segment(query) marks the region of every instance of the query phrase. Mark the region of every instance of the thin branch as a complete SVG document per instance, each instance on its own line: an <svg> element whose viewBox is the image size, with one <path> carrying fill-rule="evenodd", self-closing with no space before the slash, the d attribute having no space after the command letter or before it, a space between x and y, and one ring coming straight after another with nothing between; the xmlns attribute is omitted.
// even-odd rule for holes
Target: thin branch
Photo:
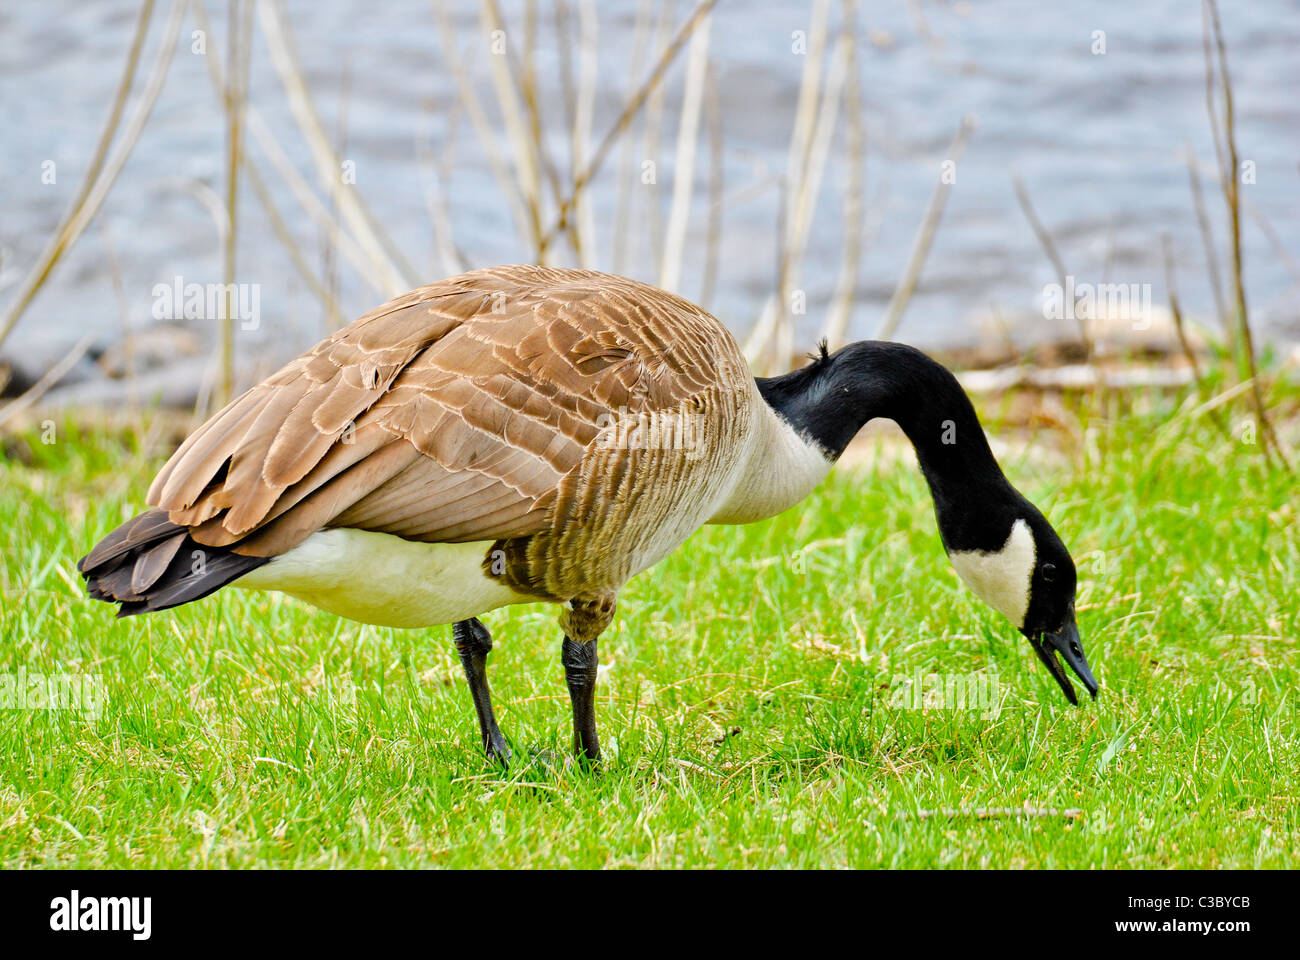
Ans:
<svg viewBox="0 0 1300 960"><path fill-rule="evenodd" d="M341 175L341 163L330 144L314 106L295 51L287 13L282 0L259 0L258 6L263 32L277 73L286 91L291 110L308 143L321 181L328 184ZM415 286L414 272L362 202L356 189L340 192L340 211L343 219L372 260L390 295L399 294Z"/></svg>
<svg viewBox="0 0 1300 960"><path fill-rule="evenodd" d="M787 167L782 177L778 213L775 293L765 302L758 321L745 340L743 351L750 364L761 372L783 369L794 353L794 324L791 308L794 291L801 287L801 266L836 123L854 43L846 22L841 28L830 63L820 103L808 91L821 89L821 67L826 55L825 32L826 5L820 2L813 10L808 55L816 70L806 65L802 75L800 96L787 155Z"/></svg>
<svg viewBox="0 0 1300 960"><path fill-rule="evenodd" d="M941 176L935 187L925 214L916 236L908 262L892 297L884 318L876 334L876 339L888 339L892 337L898 326L914 291L944 210L951 185ZM963 118L957 132L948 149L946 159L954 164L959 158L974 127L973 119L968 116Z"/></svg>
<svg viewBox="0 0 1300 960"><path fill-rule="evenodd" d="M1056 271L1063 292L1069 287L1067 270L1051 235L1038 217L1025 187L1018 175L1013 175L1013 182L1017 199L1041 246ZM1080 315L1078 310L1072 309L1079 327L1080 341L1084 349L1086 362L1091 363L1094 356L1094 348L1086 317Z"/></svg>
<svg viewBox="0 0 1300 960"><path fill-rule="evenodd" d="M1162 237L1162 245L1169 305L1179 343L1191 368L1197 395L1201 401L1205 401L1205 391L1199 361L1187 335L1176 285L1175 268L1171 238L1166 232ZM1212 418L1215 425L1227 440L1232 440L1230 428L1221 418L1216 409Z"/></svg>
<svg viewBox="0 0 1300 960"><path fill-rule="evenodd" d="M329 212L325 205L292 162L256 110L249 108L246 117L247 126L272 166L291 191L304 211L325 231L331 242L353 266L359 276L383 295L392 295L391 277L380 273L377 262L345 229ZM255 169L250 157L245 156L245 162L249 169Z"/></svg>
<svg viewBox="0 0 1300 960"><path fill-rule="evenodd" d="M936 818L950 819L1055 819L1078 820L1083 818L1084 814L1083 810L1076 808L1059 809L1051 808L981 807L971 808L967 807L917 811L915 815L917 819L924 820Z"/></svg>
<svg viewBox="0 0 1300 960"><path fill-rule="evenodd" d="M524 177L525 198L529 203L530 229L535 245L535 259L540 263L548 262L551 239L541 238L542 208L539 177L544 175L557 206L563 201L563 190L556 167L550 156L542 131L543 125L533 57L536 40L536 12L534 0L527 0L524 12L524 54L521 60L515 57L511 45L507 42L502 55L493 59L493 78L504 117L518 158L527 160L527 165L516 165ZM505 34L505 19L496 0L485 0L483 14L488 28ZM581 240L576 225L569 225L566 230L571 245L580 261L583 257ZM519 98L527 111L527 132L520 117Z"/></svg>
<svg viewBox="0 0 1300 960"><path fill-rule="evenodd" d="M642 107L650 93L657 89L667 70L697 26L716 4L718 0L703 0L664 51L650 76L640 89L625 105L618 118L606 134L582 173L573 183L570 194L561 205L556 220L542 237L543 248L550 243L561 229L567 229L569 217L577 200L599 170L615 142Z"/></svg>
<svg viewBox="0 0 1300 960"><path fill-rule="evenodd" d="M1223 291L1220 270L1213 235L1206 208L1195 154L1189 146L1187 150L1187 161L1190 187L1196 216L1205 254L1207 273L1216 307L1216 314L1230 345L1235 338L1228 320L1228 314Z"/></svg>
<svg viewBox="0 0 1300 960"><path fill-rule="evenodd" d="M1215 74L1211 33L1209 21L1209 8L1203 1L1202 7L1203 35L1203 55L1205 66L1205 97L1217 167L1221 182L1226 178L1225 167L1226 161L1219 122L1217 118L1215 88Z"/></svg>
<svg viewBox="0 0 1300 960"><path fill-rule="evenodd" d="M725 174L723 121L716 74L711 66L708 75L706 88L709 123L711 162L709 188L709 209L706 244L706 252L699 303L707 310L711 308L717 278L724 203Z"/></svg>
<svg viewBox="0 0 1300 960"><path fill-rule="evenodd" d="M1291 465L1274 432L1267 414L1258 372L1244 289L1241 236L1241 208L1238 152L1235 140L1235 125L1232 92L1221 25L1215 0L1204 0L1208 9L1218 56L1224 106L1223 140L1226 147L1228 167L1225 171L1223 187L1230 218L1233 261L1233 281L1239 345L1245 361L1247 373L1252 386L1251 394L1260 428L1260 437L1265 454L1271 450L1289 471Z"/></svg>
<svg viewBox="0 0 1300 960"><path fill-rule="evenodd" d="M20 292L0 323L0 343L4 342L61 258L76 242L95 216L130 155L156 102L174 55L186 0L174 0L160 47L149 78L123 133L122 141L104 166L103 156L113 138L132 83L151 9L148 1L142 12L110 115L90 167L71 210L52 236L45 249L20 288Z"/></svg>
<svg viewBox="0 0 1300 960"><path fill-rule="evenodd" d="M845 106L849 122L848 152L849 178L844 203L844 245L839 278L823 330L823 338L831 350L838 349L846 340L856 286L863 239L862 201L865 160L865 141L859 71L856 53L856 10L853 0L844 0L846 27L853 41L850 51L845 99Z"/></svg>
<svg viewBox="0 0 1300 960"><path fill-rule="evenodd" d="M644 216L637 232L647 254L640 267L656 277L660 271L664 247L664 229L661 193L657 188L657 165L661 156L660 141L663 134L666 99L665 85L660 85L648 96L641 117L642 123L641 140L642 174L640 195L643 199ZM673 0L663 0L655 32L655 41L658 46L665 46L670 40L674 5ZM648 184L644 178L646 162L654 169ZM622 138L627 141L632 138L630 132ZM656 188L646 190L647 185Z"/></svg>
<svg viewBox="0 0 1300 960"><path fill-rule="evenodd" d="M1167 289L1171 314L1173 318L1178 339L1185 356L1191 367L1199 391L1201 384L1200 364L1186 334L1177 291L1171 240L1166 232L1161 236Z"/></svg>
<svg viewBox="0 0 1300 960"><path fill-rule="evenodd" d="M440 162L434 158L430 133L417 140L417 153L424 182L424 198L433 228L434 245L436 253L435 270L445 277L465 272L468 268L467 262L455 242L444 184L450 180L453 163L452 159L457 141L459 111L455 111L447 121L448 137Z"/></svg>
<svg viewBox="0 0 1300 960"><path fill-rule="evenodd" d="M474 128L502 197L506 200L521 237L531 237L528 215L525 210L519 182L511 177L496 137L483 106L473 86L470 70L460 57L456 47L448 5L434 1L433 6L439 29L442 48L448 71L455 79L461 102Z"/></svg>
<svg viewBox="0 0 1300 960"><path fill-rule="evenodd" d="M0 412L0 425L4 424L14 416L30 407L61 380L85 355L95 339L95 332L88 332L78 341L68 353L25 392L5 406Z"/></svg>
<svg viewBox="0 0 1300 960"><path fill-rule="evenodd" d="M306 213L310 215L325 232L330 243L351 263L359 277L382 296L390 295L391 289L376 268L376 262L349 235L330 213L282 148L254 105L245 104L245 126ZM244 150L243 165L252 182L263 185L261 191L255 189L273 226L283 220L273 206L264 202L270 195L260 177L258 167L248 152ZM224 97L225 83L218 57L204 57L213 90L219 101ZM191 0L191 6L201 30L211 35L210 21L203 0ZM220 231L226 229L224 212L214 215ZM295 243L288 253L296 260L302 256ZM324 288L309 279L308 284L314 290ZM207 203L201 193L186 185L188 189ZM283 239L288 233L276 232Z"/></svg>
<svg viewBox="0 0 1300 960"><path fill-rule="evenodd" d="M313 273L304 254L278 210L262 176L249 161L246 153L242 159L244 173L258 198L273 229L304 282L326 307L329 317L341 317L342 313L333 291Z"/></svg>
<svg viewBox="0 0 1300 960"><path fill-rule="evenodd" d="M571 150L571 178L575 178L585 160L590 147L591 133L594 118L596 93L599 82L599 23L595 0L578 0L579 48L579 78L576 109L572 127L573 139ZM594 267L596 250L595 219L589 196L585 194L578 199L576 211L579 260L584 267Z"/></svg>
<svg viewBox="0 0 1300 960"><path fill-rule="evenodd" d="M342 327L345 322L335 305L339 287L338 255L335 246L330 240L328 233L321 233L321 275L328 294L325 329L332 332ZM342 67L336 117L335 151L339 156L347 156L349 126L348 122L352 85L352 73L350 57L345 56ZM329 196L331 217L338 209L338 193L344 188L341 179L333 181Z"/></svg>
<svg viewBox="0 0 1300 960"><path fill-rule="evenodd" d="M628 239L633 236L627 225L632 203L632 187L637 181L634 171L633 154L633 138L624 137L620 154L621 160L619 165L622 175L617 177L617 189L615 201L610 269L616 274L623 273ZM640 0L637 7L634 29L633 51L628 76L634 78L641 76L649 40L653 0ZM629 98L636 90L629 88ZM575 169L574 177L575 183L579 174Z"/></svg>
<svg viewBox="0 0 1300 960"><path fill-rule="evenodd" d="M216 404L223 407L233 397L235 360L234 353L235 291L238 209L238 183L243 151L244 108L247 94L251 44L251 12L248 8L248 0L230 0L228 12L227 59L227 83L224 100L227 125L226 229L223 246L223 267L225 290L225 310L220 325L220 370Z"/></svg>
<svg viewBox="0 0 1300 960"><path fill-rule="evenodd" d="M693 191L697 139L709 53L711 17L706 16L691 37L684 92L680 113L673 177L673 192L660 272L659 286L670 291L677 291L680 284L686 234Z"/></svg>

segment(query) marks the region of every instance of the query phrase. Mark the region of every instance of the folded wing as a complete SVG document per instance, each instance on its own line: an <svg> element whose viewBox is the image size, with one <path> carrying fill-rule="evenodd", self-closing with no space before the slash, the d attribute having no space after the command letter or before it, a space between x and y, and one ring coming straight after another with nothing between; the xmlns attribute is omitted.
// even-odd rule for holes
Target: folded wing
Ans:
<svg viewBox="0 0 1300 960"><path fill-rule="evenodd" d="M248 556L271 557L290 549L315 531L330 526L359 527L426 541L467 541L528 536L542 528L563 477L577 467L600 428L600 416L620 407L667 407L692 385L677 371L642 362L644 335L659 335L639 317L647 288L594 290L588 274L533 267L511 267L480 271L419 289L360 318L228 405L185 441L155 479L147 499L198 543Z"/></svg>

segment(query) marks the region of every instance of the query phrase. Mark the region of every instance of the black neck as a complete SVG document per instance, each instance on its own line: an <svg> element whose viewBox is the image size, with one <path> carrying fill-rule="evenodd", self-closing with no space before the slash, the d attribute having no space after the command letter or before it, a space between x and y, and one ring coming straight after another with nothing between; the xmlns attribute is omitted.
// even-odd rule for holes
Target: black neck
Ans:
<svg viewBox="0 0 1300 960"><path fill-rule="evenodd" d="M948 549L988 549L991 541L1000 545L1010 526L1009 514L1024 500L1009 484L993 456L972 405L952 373L913 347L886 341L865 341L852 344L786 376L756 379L763 398L797 430L815 440L837 459L858 431L873 418L895 420L912 443L934 499L939 526Z"/></svg>

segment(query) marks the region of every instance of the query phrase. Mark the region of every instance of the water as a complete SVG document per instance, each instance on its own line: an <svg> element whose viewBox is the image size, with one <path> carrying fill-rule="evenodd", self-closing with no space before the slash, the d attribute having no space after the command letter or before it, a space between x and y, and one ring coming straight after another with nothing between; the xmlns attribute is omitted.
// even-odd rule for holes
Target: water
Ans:
<svg viewBox="0 0 1300 960"><path fill-rule="evenodd" d="M852 318L852 335L871 336L898 280L952 135L965 114L977 118L935 244L897 338L928 346L973 342L997 314L1024 336L1051 336L1057 322L1042 319L1043 287L1056 278L1015 200L1010 174L1018 172L1078 281L1151 284L1155 304L1166 302L1160 235L1171 235L1185 312L1210 317L1213 306L1183 152L1190 146L1199 161L1224 268L1229 260L1205 104L1199 4L1188 0L1124 4L1000 2L974 4L862 3L860 59L865 127L867 234ZM456 97L429 3L354 4L324 0L290 7L297 47L320 114L332 132L339 128L346 79L346 159L355 162L356 187L423 282L450 272L438 256L426 200L435 177L428 156L449 168L444 188L456 244L472 267L531 259ZM146 130L98 219L57 270L3 349L11 355L53 357L90 329L106 344L151 322L156 284L221 281L220 246L211 216L183 184L198 181L224 192L224 122L201 56L191 53L193 18L188 16L167 84ZM0 250L0 303L7 304L77 190L117 82L138 7L124 0L10 5L0 8ZM804 58L792 53L792 31L807 28L808 7L722 1L713 21L711 50L725 135L723 242L715 295L708 304L740 337L752 326L775 279L779 192ZM1254 182L1241 190L1295 260L1300 258L1300 56L1300 4L1224 3L1241 157L1254 163ZM323 309L298 277L247 186L239 226L239 280L259 285L261 324L237 336L242 359L262 365L306 347L327 328ZM625 272L653 282L659 277L652 240L668 216L682 63L672 71L659 150L650 156L638 138L627 161L617 148L592 187L597 236L595 267L610 269L617 177L636 177L645 158L658 163L657 186L638 185ZM818 334L839 271L847 164L842 117L803 264L808 313L799 319L801 346ZM1263 339L1300 340L1296 278L1251 215L1244 222L1246 290ZM631 84L636 0L600 2L595 140L608 128ZM250 99L303 172L313 170L257 26ZM541 4L538 64L549 143L562 169L568 163L550 5ZM701 295L710 154L702 131L681 294ZM460 50L499 129L478 4L452 4ZM320 234L255 145L251 152L314 269L324 264ZM338 296L348 318L385 299L342 263ZM213 3L208 55L224 59L225 6ZM136 84L142 86L162 33L167 4L160 3ZM517 3L504 5L514 41L521 20ZM53 160L57 182L41 183L42 164ZM1096 56L1094 31L1104 31L1106 52ZM691 7L676 3L676 22ZM207 337L212 322L193 323Z"/></svg>

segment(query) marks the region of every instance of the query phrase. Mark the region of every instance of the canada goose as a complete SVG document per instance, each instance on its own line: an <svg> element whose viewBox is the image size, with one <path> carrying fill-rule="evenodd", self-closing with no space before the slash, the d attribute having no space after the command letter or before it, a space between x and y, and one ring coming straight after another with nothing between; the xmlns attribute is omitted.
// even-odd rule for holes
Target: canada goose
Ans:
<svg viewBox="0 0 1300 960"><path fill-rule="evenodd" d="M161 610L201 598L226 585L284 592L354 621L405 627L452 623L488 755L505 762L511 753L494 717L485 670L492 639L478 616L503 605L541 600L561 603L562 659L573 708L575 754L599 759L594 713L598 637L612 619L621 586L671 552L704 523L745 523L776 515L810 494L867 420L896 420L912 442L933 496L941 538L957 572L974 593L1020 628L1072 704L1078 702L1058 653L1095 697L1098 688L1080 646L1074 612L1076 568L1049 522L1003 477L970 402L951 373L916 349L892 342L856 342L783 376L755 379L728 330L700 307L641 282L590 271L507 265L471 272L405 294L356 320L226 406L186 440L154 479L146 498L151 508L108 534L78 565L92 597L120 604L118 617Z"/></svg>

